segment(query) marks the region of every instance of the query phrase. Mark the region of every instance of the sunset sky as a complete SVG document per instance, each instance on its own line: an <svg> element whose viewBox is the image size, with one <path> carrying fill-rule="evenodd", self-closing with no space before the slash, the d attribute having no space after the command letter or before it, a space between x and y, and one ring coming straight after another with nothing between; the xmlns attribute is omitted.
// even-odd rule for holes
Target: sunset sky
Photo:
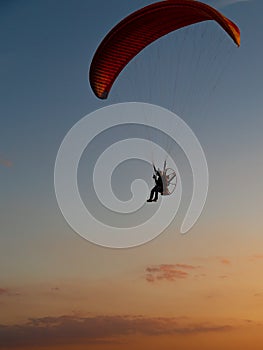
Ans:
<svg viewBox="0 0 263 350"><path fill-rule="evenodd" d="M88 78L89 66L96 48L109 30L123 18L140 7L155 2L150 0L57 0L1 0L0 5L0 114L1 118L0 143L0 349L29 350L43 349L52 350L109 350L136 349L227 350L263 349L263 244L262 227L263 165L262 161L263 99L262 0L213 0L205 2L215 7L236 23L241 28L241 45L239 49L215 23L171 35L147 50L127 67L114 86L108 100L98 100L90 89ZM127 249L111 249L95 245L82 238L69 227L58 206L54 188L54 165L59 147L66 133L83 117L99 108L125 101L145 101L173 110L192 128L204 150L208 163L210 182L207 201L203 212L196 224L186 235L181 235L179 230L189 198L190 189L183 190L183 205L175 219L162 234L147 244ZM99 216L106 217L89 191L95 153L89 154L88 149L80 164L79 185L85 203ZM120 197L125 198L129 180L118 172L112 186L119 187ZM152 185L150 166L135 163L133 171ZM93 146L98 150L119 137L119 131L113 130L113 134L96 140ZM190 59L193 47L202 60L195 74L196 61ZM170 63L179 56L175 48L180 46L187 54L175 64ZM182 155L176 154L180 166L187 172ZM205 39L196 50L196 44L204 32ZM213 52L205 56L200 55L210 47ZM214 48L216 39L220 41L220 47ZM174 76L178 78L172 90ZM192 179L188 174L186 184Z"/></svg>

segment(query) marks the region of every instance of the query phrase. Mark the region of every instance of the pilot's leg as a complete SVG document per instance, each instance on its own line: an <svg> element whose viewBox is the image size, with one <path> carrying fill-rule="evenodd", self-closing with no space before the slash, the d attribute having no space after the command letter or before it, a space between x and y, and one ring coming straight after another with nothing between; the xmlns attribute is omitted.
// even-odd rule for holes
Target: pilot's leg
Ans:
<svg viewBox="0 0 263 350"><path fill-rule="evenodd" d="M159 193L158 188L155 188L153 201L157 201L158 199L158 191Z"/></svg>
<svg viewBox="0 0 263 350"><path fill-rule="evenodd" d="M155 197L156 189L157 191L157 186L153 187L150 193L150 198L146 201L151 202L152 202L154 197ZM157 195L158 197L158 194Z"/></svg>

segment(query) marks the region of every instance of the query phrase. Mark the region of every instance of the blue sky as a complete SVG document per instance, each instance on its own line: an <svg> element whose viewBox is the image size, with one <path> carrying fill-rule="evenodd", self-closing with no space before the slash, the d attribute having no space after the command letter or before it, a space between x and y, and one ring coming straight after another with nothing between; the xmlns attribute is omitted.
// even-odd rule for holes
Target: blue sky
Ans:
<svg viewBox="0 0 263 350"><path fill-rule="evenodd" d="M127 68L127 79L122 75L108 101L99 101L92 93L87 80L89 65L93 54L101 39L115 23L129 13L141 6L151 2L144 1L122 2L116 0L109 3L103 3L104 11L94 2L77 1L74 5L72 1L55 2L51 1L28 1L22 6L19 1L6 2L2 0L1 23L1 114L2 118L1 139L1 154L13 163L13 169L2 168L3 183L9 184L3 188L7 203L11 196L28 199L28 195L38 201L43 195L55 206L51 183L53 179L53 166L57 150L62 139L71 126L82 117L95 109L111 103L139 98L145 99L145 87L140 87L134 96L130 90L138 81L132 75L141 76L140 65L147 64L142 60ZM240 159L244 156L251 158L260 149L261 111L261 101L262 51L260 47L261 19L261 1L245 1L223 7L223 13L238 23L241 28L241 47L237 50L228 39L224 37L226 48L231 50L229 61L224 60L224 51L219 53L219 58L216 62L220 67L220 59L228 64L224 70L212 98L212 106L206 101L208 108L207 115L197 119L190 107L190 115L178 115L185 119L193 129L206 149L206 153L218 162L227 150L242 163ZM169 108L173 107L165 99L155 98L158 87L150 101ZM169 50L165 41L159 44L164 53L164 57L171 55L176 59L177 52ZM186 75L181 78L183 87L187 90L192 79ZM206 60L201 66L200 73L205 74ZM145 60L151 55L151 51L145 53ZM166 95L173 94L172 89L168 89ZM211 87L201 87L205 92ZM214 68L207 68L210 75ZM153 62L158 64L158 59L153 58ZM146 77L151 85L151 77ZM169 70L164 77L169 77ZM155 79L153 84L159 84Z"/></svg>
<svg viewBox="0 0 263 350"><path fill-rule="evenodd" d="M87 77L90 62L97 45L110 28L119 20L137 8L150 2L145 1L121 2L116 0L109 3L103 3L104 11L95 3L82 1L73 2L29 1L22 5L19 1L1 2L1 114L2 125L1 132L1 155L14 164L10 169L2 165L1 173L3 188L3 211L10 217L15 207L19 211L23 202L27 203L26 207L30 207L28 214L36 209L35 202L41 208L56 210L56 204L53 191L53 166L59 145L66 132L82 117L95 109L111 103L133 99L131 88L137 81L130 83L131 75L136 74L141 75L139 62L127 68L127 81L123 73L108 101L101 101L95 98L90 89ZM251 169L242 182L257 185L252 177L262 172L258 159L261 147L262 107L262 51L260 45L261 21L261 1L243 1L222 8L225 14L238 23L241 29L241 48L231 47L230 59L212 97L212 103L206 102L208 110L207 114L198 120L191 109L189 115L181 115L197 134L210 162L210 171L217 173L227 173L226 167L235 159L238 175L245 168ZM166 58L170 53L165 41L159 44ZM182 83L188 87L192 77L183 76ZM139 98L143 98L145 87L139 87ZM227 49L232 44L228 38L224 38ZM164 99L163 106L172 107ZM200 72L205 72L205 61ZM224 52L219 53L220 58L224 59ZM148 59L152 51L144 55ZM176 52L171 51L172 56L176 58ZM234 181L233 171L229 178ZM163 103L158 96L158 104ZM154 96L150 102L155 103ZM205 90L210 87L200 87Z"/></svg>

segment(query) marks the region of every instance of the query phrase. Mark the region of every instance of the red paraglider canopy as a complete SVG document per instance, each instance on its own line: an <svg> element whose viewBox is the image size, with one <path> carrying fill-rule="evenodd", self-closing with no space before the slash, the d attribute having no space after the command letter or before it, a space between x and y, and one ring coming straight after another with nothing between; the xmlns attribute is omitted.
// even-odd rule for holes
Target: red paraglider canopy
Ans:
<svg viewBox="0 0 263 350"><path fill-rule="evenodd" d="M115 80L124 67L128 64L131 59L152 42L165 35L180 28L196 23L209 20L214 20L224 29L238 46L240 45L240 31L236 24L231 21L215 9L208 5L194 0L165 0L147 6L131 14L116 25L105 37L98 48L93 58L90 68L90 84L96 96L102 99L106 99Z"/></svg>

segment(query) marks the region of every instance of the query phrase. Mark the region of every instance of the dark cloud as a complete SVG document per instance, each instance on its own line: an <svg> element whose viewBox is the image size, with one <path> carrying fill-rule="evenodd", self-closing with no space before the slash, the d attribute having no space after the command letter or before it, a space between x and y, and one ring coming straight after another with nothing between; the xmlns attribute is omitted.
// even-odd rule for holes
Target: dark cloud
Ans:
<svg viewBox="0 0 263 350"><path fill-rule="evenodd" d="M233 326L226 324L217 325L207 323L193 324L186 323L186 318L167 318L163 317L149 318L142 316L120 316L103 316L85 317L67 316L38 318L30 319L28 323L20 325L5 325L0 326L0 348L31 347L35 349L39 346L53 346L67 344L83 344L120 342L121 338L138 334L146 336L171 335L195 334L213 332L223 332L232 330Z"/></svg>
<svg viewBox="0 0 263 350"><path fill-rule="evenodd" d="M3 295L8 295L9 294L9 290L6 288L0 288L0 296Z"/></svg>
<svg viewBox="0 0 263 350"><path fill-rule="evenodd" d="M8 288L0 288L0 296L17 296L21 294L16 291L12 290Z"/></svg>
<svg viewBox="0 0 263 350"><path fill-rule="evenodd" d="M196 266L184 264L162 264L160 265L156 265L148 266L145 271L146 271L145 279L149 282L153 282L162 280L171 281L175 281L179 279L183 279L188 277L190 273L183 270L193 270L200 267L201 266Z"/></svg>

